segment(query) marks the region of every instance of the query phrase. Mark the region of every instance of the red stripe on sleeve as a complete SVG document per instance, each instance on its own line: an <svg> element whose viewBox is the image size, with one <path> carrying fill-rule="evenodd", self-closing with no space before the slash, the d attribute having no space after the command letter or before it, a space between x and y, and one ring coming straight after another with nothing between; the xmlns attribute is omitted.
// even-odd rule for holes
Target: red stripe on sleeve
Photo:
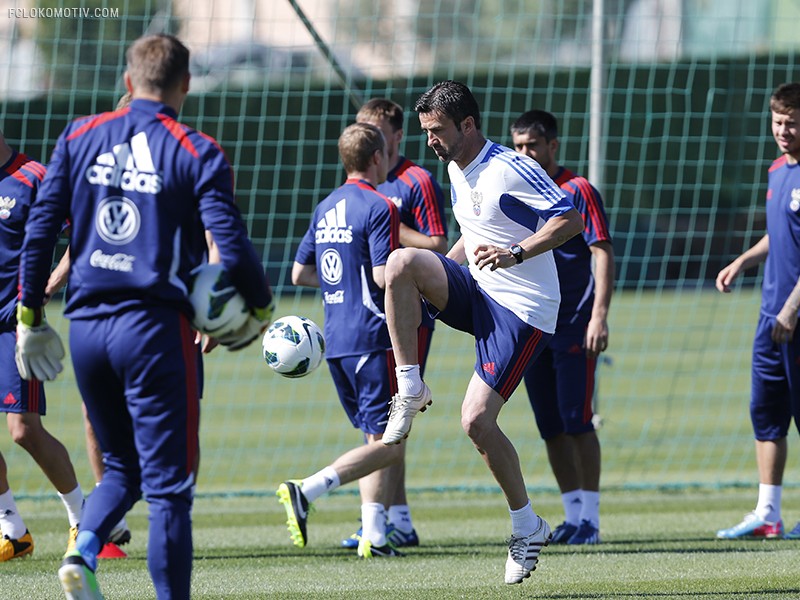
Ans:
<svg viewBox="0 0 800 600"><path fill-rule="evenodd" d="M399 178L408 184L412 189L416 181L419 185L423 200L423 204L428 221L429 235L444 236L443 218L438 209L438 205L435 192L433 180L421 167L417 166L412 163L403 173Z"/></svg>
<svg viewBox="0 0 800 600"><path fill-rule="evenodd" d="M30 188L34 187L33 181L32 181L23 173L19 170L30 160L25 154L18 153L13 161L5 170L8 174Z"/></svg>
<svg viewBox="0 0 800 600"><path fill-rule="evenodd" d="M578 177L572 180L578 187L585 201L586 207L596 236L598 240L611 240L606 222L599 207L599 199L594 189L585 178Z"/></svg>
<svg viewBox="0 0 800 600"><path fill-rule="evenodd" d="M162 113L158 113L156 116L173 137L180 142L182 148L188 151L194 158L198 158L199 154L194 145L188 137L188 132L181 124L171 117Z"/></svg>
<svg viewBox="0 0 800 600"><path fill-rule="evenodd" d="M783 155L782 156L775 160L771 165L768 170L768 172L771 172L783 166L787 163L786 157L787 156Z"/></svg>
<svg viewBox="0 0 800 600"><path fill-rule="evenodd" d="M67 137L67 141L72 140L95 128L108 122L124 116L131 110L127 107L116 111L103 113L92 118L82 125Z"/></svg>
<svg viewBox="0 0 800 600"><path fill-rule="evenodd" d="M40 181L42 181L46 173L46 168L42 165L26 156L25 157L25 162L19 167L29 172Z"/></svg>

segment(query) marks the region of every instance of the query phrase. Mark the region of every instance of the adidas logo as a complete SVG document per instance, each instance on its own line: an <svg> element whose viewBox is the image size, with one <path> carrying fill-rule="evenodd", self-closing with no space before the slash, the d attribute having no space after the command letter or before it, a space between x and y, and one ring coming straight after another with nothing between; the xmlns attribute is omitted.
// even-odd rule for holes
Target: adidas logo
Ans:
<svg viewBox="0 0 800 600"><path fill-rule="evenodd" d="M114 146L111 152L107 152L98 156L94 165L90 166L86 172L86 179L91 184L119 188L126 191L155 194L161 191L163 179L156 171L145 132L139 132L128 142Z"/></svg>
<svg viewBox="0 0 800 600"><path fill-rule="evenodd" d="M351 243L353 239L352 228L347 226L346 219L346 200L342 199L331 209L326 212L324 218L317 223L315 235L315 241L317 244L326 243Z"/></svg>
<svg viewBox="0 0 800 600"><path fill-rule="evenodd" d="M482 368L484 372L488 373L493 376L496 375L495 363L493 362L490 362L482 364Z"/></svg>

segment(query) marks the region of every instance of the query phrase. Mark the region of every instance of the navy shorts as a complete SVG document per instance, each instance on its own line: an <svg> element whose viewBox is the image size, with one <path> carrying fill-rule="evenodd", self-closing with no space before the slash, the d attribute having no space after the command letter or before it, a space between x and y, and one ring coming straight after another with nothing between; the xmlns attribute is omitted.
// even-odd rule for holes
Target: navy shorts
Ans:
<svg viewBox="0 0 800 600"><path fill-rule="evenodd" d="M388 421L389 403L393 395L397 393L394 356L392 350L384 350L362 355L350 356L327 359L328 366L338 393L341 404L352 424L366 434L383 434Z"/></svg>
<svg viewBox="0 0 800 600"><path fill-rule="evenodd" d="M448 305L439 312L428 302L430 314L453 328L474 335L476 354L475 373L505 400L509 398L519 384L524 374L545 347L552 336L523 321L509 309L499 304L480 289L467 268L446 257L436 254L443 264L448 280Z"/></svg>
<svg viewBox="0 0 800 600"><path fill-rule="evenodd" d="M760 315L753 345L750 413L756 441L773 441L787 436L793 416L796 428L800 431L800 353L800 335L796 330L793 340L787 344L776 344L771 339L771 333L776 318Z"/></svg>
<svg viewBox="0 0 800 600"><path fill-rule="evenodd" d="M199 412L198 347L194 343L195 335L187 318L176 310L166 307L151 306L125 310L116 315L91 319L73 319L70 324L70 347L77 383L104 457L106 468L125 473L131 483L141 482L141 488L147 498L178 494L191 494L199 449Z"/></svg>
<svg viewBox="0 0 800 600"><path fill-rule="evenodd" d="M589 359L583 346L584 334L561 335L557 332L539 357L525 375L525 384L541 437L546 440L563 433L574 435L594 430L592 419L592 402L595 386L596 359Z"/></svg>
<svg viewBox="0 0 800 600"><path fill-rule="evenodd" d="M21 378L16 366L15 358L16 330L0 332L0 365L4 365L0 372L0 397L2 401L0 405L0 412L13 413L33 413L41 415L46 415L46 403L43 383L37 380L26 381Z"/></svg>

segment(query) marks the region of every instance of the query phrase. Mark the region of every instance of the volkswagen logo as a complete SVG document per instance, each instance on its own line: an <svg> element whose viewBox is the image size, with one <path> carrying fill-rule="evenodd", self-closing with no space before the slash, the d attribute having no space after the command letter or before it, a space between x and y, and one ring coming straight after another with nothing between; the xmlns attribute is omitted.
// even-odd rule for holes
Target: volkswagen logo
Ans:
<svg viewBox="0 0 800 600"><path fill-rule="evenodd" d="M332 248L324 251L320 258L320 273L323 280L330 285L336 285L342 280L342 260L340 255L337 250Z"/></svg>
<svg viewBox="0 0 800 600"><path fill-rule="evenodd" d="M122 197L111 197L104 200L99 204L96 214L96 229L103 240L114 245L123 245L133 240L138 233L141 223L140 214L135 204L129 199Z"/></svg>

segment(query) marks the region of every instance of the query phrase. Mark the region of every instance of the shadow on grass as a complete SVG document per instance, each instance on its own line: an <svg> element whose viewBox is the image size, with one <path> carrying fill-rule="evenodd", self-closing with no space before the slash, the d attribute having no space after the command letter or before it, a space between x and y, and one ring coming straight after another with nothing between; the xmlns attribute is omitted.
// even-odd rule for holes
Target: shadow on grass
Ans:
<svg viewBox="0 0 800 600"><path fill-rule="evenodd" d="M685 597L692 598L747 598L764 597L771 594L788 597L793 597L800 592L800 588L794 589L760 589L757 597L752 590L744 591L730 591L708 592L697 591L675 592L650 592L646 593L638 592L607 592L594 594L590 593L562 594L548 594L547 599L552 600L561 600L601 598L681 598Z"/></svg>
<svg viewBox="0 0 800 600"><path fill-rule="evenodd" d="M671 539L667 541L617 540L602 543L597 545L571 546L561 544L549 546L545 551L547 556L572 555L611 555L658 554L720 554L746 552L762 553L796 549L800 549L787 540L763 541L758 540L729 542L693 539ZM332 547L313 547L302 549L287 547L266 546L260 551L253 551L252 546L245 552L238 552L235 548L201 553L195 552L195 560L260 559L272 558L277 559L308 558L321 559L359 559L355 551ZM501 541L475 541L467 544L431 545L400 549L403 554L410 558L439 558L459 556L481 555L487 553L505 553L506 545Z"/></svg>

